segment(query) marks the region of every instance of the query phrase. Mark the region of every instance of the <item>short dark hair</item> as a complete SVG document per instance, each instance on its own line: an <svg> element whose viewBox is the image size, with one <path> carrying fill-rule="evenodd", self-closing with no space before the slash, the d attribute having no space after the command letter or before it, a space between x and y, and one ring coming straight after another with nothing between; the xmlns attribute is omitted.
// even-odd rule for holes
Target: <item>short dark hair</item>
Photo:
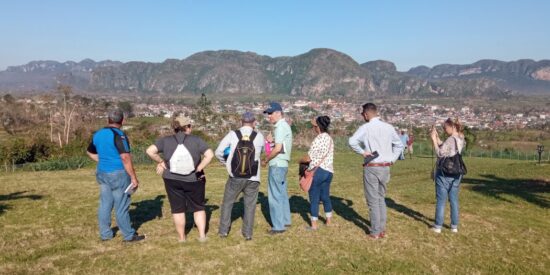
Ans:
<svg viewBox="0 0 550 275"><path fill-rule="evenodd" d="M114 109L108 112L108 122L111 124L122 124L122 122L124 118L124 114L122 110L118 109Z"/></svg>
<svg viewBox="0 0 550 275"><path fill-rule="evenodd" d="M318 126L322 134L323 133L327 133L328 131L329 126L331 122L330 117L326 116L320 116L316 118L317 127Z"/></svg>
<svg viewBox="0 0 550 275"><path fill-rule="evenodd" d="M371 102L367 103L362 106L363 110L362 113L365 113L369 111L373 111L376 112L377 110L377 106L373 103L369 103Z"/></svg>

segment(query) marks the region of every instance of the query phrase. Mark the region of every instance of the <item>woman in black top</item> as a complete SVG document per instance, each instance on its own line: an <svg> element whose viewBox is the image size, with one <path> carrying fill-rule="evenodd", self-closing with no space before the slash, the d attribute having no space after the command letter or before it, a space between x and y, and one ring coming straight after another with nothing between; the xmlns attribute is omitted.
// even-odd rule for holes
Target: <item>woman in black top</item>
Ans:
<svg viewBox="0 0 550 275"><path fill-rule="evenodd" d="M203 170L210 162L214 156L213 152L201 138L191 135L191 126L192 122L189 118L182 116L178 116L173 119L172 124L175 134L166 137L160 138L152 145L147 148L146 152L151 159L157 162L157 174L162 175L170 204L173 217L180 243L186 241L185 230L185 212L193 212L195 223L199 231L199 241L206 241L205 231L206 225L205 200L205 179ZM181 173L180 165L186 166L189 171ZM174 158L187 161L187 163L176 162ZM184 144L182 148L178 149L180 144ZM169 167L172 162L174 167ZM159 153L163 154L162 159Z"/></svg>

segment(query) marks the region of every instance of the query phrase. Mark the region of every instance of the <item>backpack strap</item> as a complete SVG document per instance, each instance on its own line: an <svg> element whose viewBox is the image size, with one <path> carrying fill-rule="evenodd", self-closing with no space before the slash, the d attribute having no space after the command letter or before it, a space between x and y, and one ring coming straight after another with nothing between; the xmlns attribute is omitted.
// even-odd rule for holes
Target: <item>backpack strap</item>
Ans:
<svg viewBox="0 0 550 275"><path fill-rule="evenodd" d="M330 139L331 140L330 145L327 151L317 166L316 166L311 170L314 170L318 168L324 162L326 158L329 154L332 149L333 145L333 141L334 140ZM311 171L310 169L309 171ZM330 138L330 135L329 136Z"/></svg>
<svg viewBox="0 0 550 275"><path fill-rule="evenodd" d="M187 135L185 133L183 139L181 143L178 141L177 136L175 133L173 136L176 141L177 144L180 145L178 144L183 144L185 139Z"/></svg>
<svg viewBox="0 0 550 275"><path fill-rule="evenodd" d="M252 143L257 135L257 132L256 131L252 131L252 132L249 138Z"/></svg>
<svg viewBox="0 0 550 275"><path fill-rule="evenodd" d="M242 139L242 134L240 130L235 130L235 132L239 141Z"/></svg>
<svg viewBox="0 0 550 275"><path fill-rule="evenodd" d="M113 143L117 149L122 147L124 151L129 152L130 152L130 145L129 140L127 136L122 130L118 129L118 130L123 133L120 133L117 131L112 127L104 127L104 129L108 129L112 131L113 135ZM126 144L121 140L125 139L126 140ZM118 141L122 142L121 143L117 143L117 138L118 136ZM122 149L118 149L119 151Z"/></svg>
<svg viewBox="0 0 550 275"><path fill-rule="evenodd" d="M257 136L257 132L256 131L252 131L251 135L249 136L249 140L252 141L253 141L256 136ZM239 141L243 138L242 134L240 130L235 130L235 132Z"/></svg>
<svg viewBox="0 0 550 275"><path fill-rule="evenodd" d="M460 151L458 147L457 138L453 136L454 142L455 140L455 145L456 153L460 155Z"/></svg>
<svg viewBox="0 0 550 275"><path fill-rule="evenodd" d="M105 129L108 129L112 131L115 136L120 136L121 134L114 130L113 127L105 127Z"/></svg>

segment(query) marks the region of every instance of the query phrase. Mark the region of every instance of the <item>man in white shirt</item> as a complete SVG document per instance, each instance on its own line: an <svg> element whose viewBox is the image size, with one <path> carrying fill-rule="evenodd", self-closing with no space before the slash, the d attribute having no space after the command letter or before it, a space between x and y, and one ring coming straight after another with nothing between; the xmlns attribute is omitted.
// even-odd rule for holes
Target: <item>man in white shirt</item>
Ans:
<svg viewBox="0 0 550 275"><path fill-rule="evenodd" d="M253 228L255 212L260 182L260 157L262 149L264 146L264 137L261 133L254 130L256 121L254 115L250 112L245 112L242 116L242 126L239 130L229 132L221 141L215 152L215 156L226 166L229 176L225 188L224 196L221 208L220 224L218 233L220 237L224 238L228 235L231 224L231 214L234 202L242 191L243 195L244 207L243 223L242 234L247 241L252 239ZM230 152L226 162L224 158L224 152L227 147L230 147Z"/></svg>
<svg viewBox="0 0 550 275"><path fill-rule="evenodd" d="M376 152L380 155L364 166L364 184L365 194L369 210L371 229L369 236L374 239L383 238L385 234L387 214L385 200L386 188L390 178L390 167L399 157L404 147L393 126L380 120L376 105L372 103L367 103L363 105L362 116L367 123L363 124L349 139L349 145L355 152L366 158Z"/></svg>

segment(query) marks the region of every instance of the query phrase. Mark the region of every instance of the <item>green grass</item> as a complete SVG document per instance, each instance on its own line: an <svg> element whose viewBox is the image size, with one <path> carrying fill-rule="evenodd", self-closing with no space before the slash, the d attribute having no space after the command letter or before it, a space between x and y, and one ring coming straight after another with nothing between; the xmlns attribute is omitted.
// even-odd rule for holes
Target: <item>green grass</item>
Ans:
<svg viewBox="0 0 550 275"><path fill-rule="evenodd" d="M98 192L93 169L47 172L21 172L0 175L0 274L57 273L75 273L114 274L143 273L171 274L180 273L206 274L215 273L378 273L541 274L550 271L550 170L548 164L539 167L531 162L473 158L465 160L470 170L461 187L461 224L459 234L451 234L447 228L438 236L427 229L434 215L434 187L429 178L431 158L419 158L399 162L392 169L392 177L388 189L388 237L374 242L366 237L368 214L361 182L360 158L351 153L339 153L336 157L336 170L332 190L336 227L324 227L313 233L306 231L308 203L305 194L299 190L294 165L289 174L293 225L287 233L273 237L266 234L269 225L263 212L267 211L266 184L264 171L255 223L254 240L246 243L240 235L241 219L236 217L229 238L220 240L216 235L226 175L224 168L214 162L207 170L207 206L211 213L209 241L203 244L196 241L198 235L196 229L191 229L186 244L178 244L161 178L154 175L152 166L137 166L138 174L142 185L133 199L131 214L140 232L149 236L145 242L129 245L122 244L119 232L114 240L105 243L98 240L96 216ZM243 210L239 202L235 210ZM446 210L446 225L449 218Z"/></svg>

